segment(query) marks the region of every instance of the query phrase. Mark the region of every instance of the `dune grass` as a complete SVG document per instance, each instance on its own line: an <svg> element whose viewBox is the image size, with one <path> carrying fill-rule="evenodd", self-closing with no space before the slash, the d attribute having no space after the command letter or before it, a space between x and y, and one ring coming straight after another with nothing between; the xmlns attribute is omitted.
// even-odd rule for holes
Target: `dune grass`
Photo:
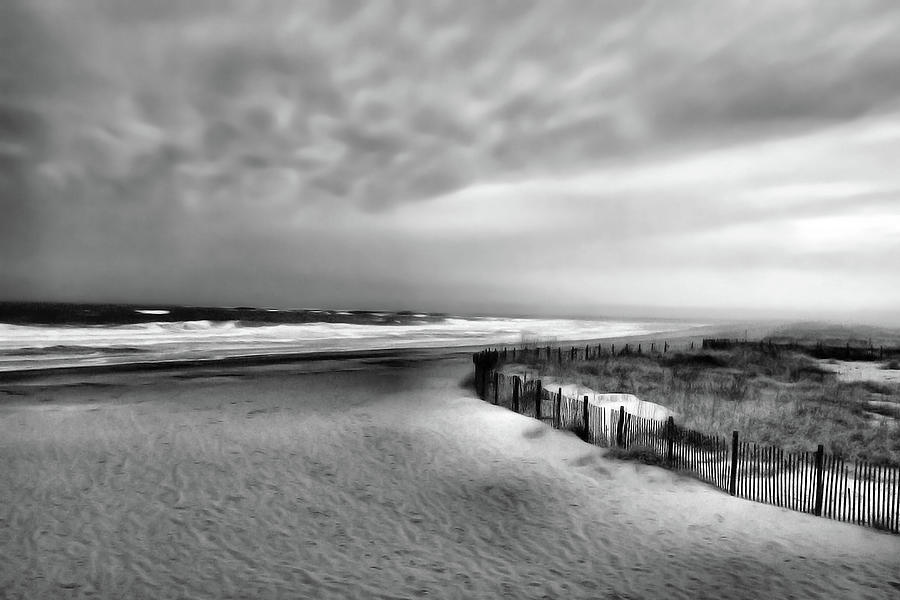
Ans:
<svg viewBox="0 0 900 600"><path fill-rule="evenodd" d="M814 360L800 353L747 347L719 351L671 352L664 355L605 355L585 361L526 360L526 365L542 374L587 386L599 391L632 393L644 400L660 404L674 410L680 425L703 433L730 436L733 430L739 430L742 440L777 446L789 451L814 450L821 442L827 452L852 460L863 460L878 464L900 465L900 386L868 382L840 382L834 373L820 368Z"/></svg>

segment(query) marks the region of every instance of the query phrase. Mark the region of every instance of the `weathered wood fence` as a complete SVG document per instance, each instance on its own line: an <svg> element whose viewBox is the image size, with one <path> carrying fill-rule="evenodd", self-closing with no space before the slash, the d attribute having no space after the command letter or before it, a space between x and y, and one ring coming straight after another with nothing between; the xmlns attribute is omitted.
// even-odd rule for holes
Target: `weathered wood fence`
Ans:
<svg viewBox="0 0 900 600"><path fill-rule="evenodd" d="M838 456L826 454L822 445L812 452L787 452L780 448L741 441L738 432L733 432L731 438L705 434L678 426L671 417L666 421L642 418L625 412L624 407L612 411L590 403L587 396L576 398L564 396L560 387L556 392L544 388L540 379L526 380L520 376L501 373L496 368L502 359L503 351L487 351L474 354L476 392L484 400L545 422L556 428L573 431L585 441L603 447L636 448L653 453L661 464L691 475L733 496L900 534L900 468L859 462L848 463Z"/></svg>
<svg viewBox="0 0 900 600"><path fill-rule="evenodd" d="M699 348L710 350L722 350L740 347L745 347L764 350L796 351L805 353L816 358L847 360L861 360L868 361L900 358L900 347L845 345L841 346L781 341L749 341L726 338L705 338L701 340L682 340L678 342L660 341L648 341L624 343L588 344L581 346L562 347L525 345L493 350L501 360L549 360L561 363L568 361L590 360L606 355L655 354L664 354L672 350L683 350Z"/></svg>
<svg viewBox="0 0 900 600"><path fill-rule="evenodd" d="M726 338L707 338L702 340L702 349L721 350L742 347L746 347L774 351L795 351L805 353L816 358L845 360L866 361L886 360L900 357L900 347L854 343L847 342L843 345L826 344L809 342L805 343L786 340L779 340L751 341Z"/></svg>

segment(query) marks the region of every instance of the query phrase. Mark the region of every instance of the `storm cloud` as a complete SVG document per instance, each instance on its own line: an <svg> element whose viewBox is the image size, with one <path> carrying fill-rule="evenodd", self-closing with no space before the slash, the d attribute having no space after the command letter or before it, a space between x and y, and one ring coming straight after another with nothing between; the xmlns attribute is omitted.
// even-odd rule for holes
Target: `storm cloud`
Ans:
<svg viewBox="0 0 900 600"><path fill-rule="evenodd" d="M0 166L2 201L0 288L5 298L418 308L450 311L601 312L611 305L761 307L778 311L888 311L900 301L900 204L893 158L900 148L899 8L892 2L480 2L296 1L8 0L1 9L3 89L0 99Z"/></svg>

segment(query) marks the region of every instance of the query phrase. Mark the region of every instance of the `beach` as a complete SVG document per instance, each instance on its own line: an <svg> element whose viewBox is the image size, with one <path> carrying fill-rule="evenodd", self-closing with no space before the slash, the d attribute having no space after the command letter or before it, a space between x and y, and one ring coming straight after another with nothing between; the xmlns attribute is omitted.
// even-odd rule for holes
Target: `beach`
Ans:
<svg viewBox="0 0 900 600"><path fill-rule="evenodd" d="M778 598L801 597L890 598L900 593L900 537L733 498L673 472L604 458L604 451L528 418L478 400L465 381L471 372L471 355L447 351L258 365L107 373L83 370L0 384L0 528L0 596L12 598L269 598L292 597L327 598Z"/></svg>

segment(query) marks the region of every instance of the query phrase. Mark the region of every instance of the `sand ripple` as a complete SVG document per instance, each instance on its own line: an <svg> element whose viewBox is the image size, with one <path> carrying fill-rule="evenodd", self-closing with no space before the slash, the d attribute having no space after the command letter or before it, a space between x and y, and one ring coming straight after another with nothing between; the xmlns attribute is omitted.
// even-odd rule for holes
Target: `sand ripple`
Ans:
<svg viewBox="0 0 900 600"><path fill-rule="evenodd" d="M7 597L256 598L300 597L321 598L754 598L821 597L888 598L900 590L900 539L851 526L738 500L661 470L607 461L597 449L535 422L477 400L456 384L469 366L462 360L426 365L402 365L349 373L281 374L222 381L165 380L147 386L121 381L110 387L32 388L0 407L0 552L0 587Z"/></svg>

